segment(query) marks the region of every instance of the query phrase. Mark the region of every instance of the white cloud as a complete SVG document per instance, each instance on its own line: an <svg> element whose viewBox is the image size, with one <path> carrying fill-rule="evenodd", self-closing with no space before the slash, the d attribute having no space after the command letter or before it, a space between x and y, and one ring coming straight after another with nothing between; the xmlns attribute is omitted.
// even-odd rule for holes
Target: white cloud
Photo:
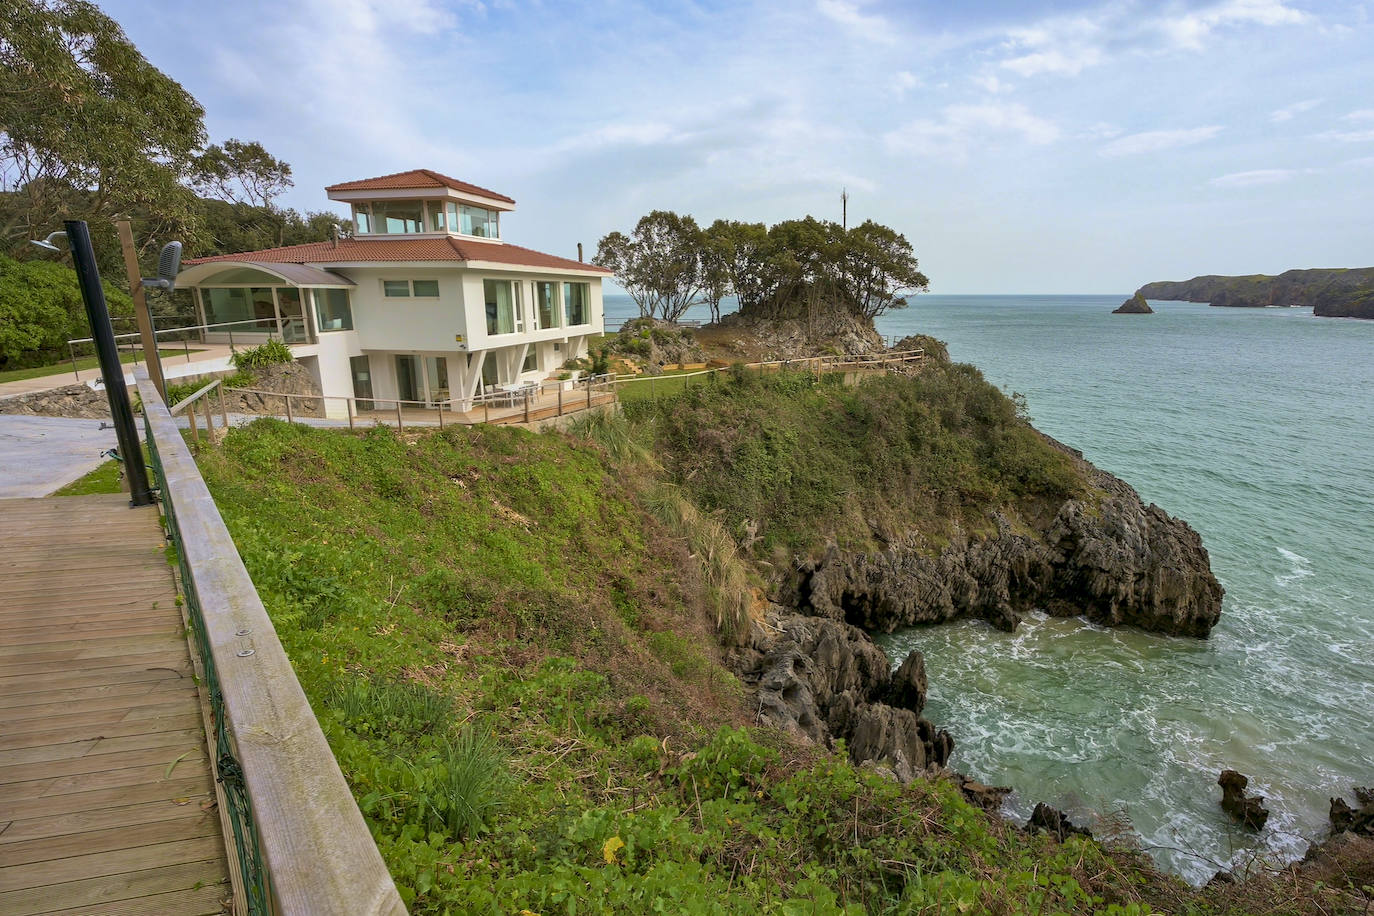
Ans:
<svg viewBox="0 0 1374 916"><path fill-rule="evenodd" d="M1205 41L1215 29L1228 26L1247 25L1275 26L1301 24L1312 18L1307 13L1289 6L1281 0L1230 0L1211 7L1172 17L1162 17L1157 26L1177 47L1201 51Z"/></svg>
<svg viewBox="0 0 1374 916"><path fill-rule="evenodd" d="M1008 137L1030 145L1043 145L1054 142L1060 135L1057 125L1033 114L1022 104L989 102L975 105L955 105L944 108L940 120L919 119L884 134L884 144L890 152L941 156L961 160L967 157L970 147L975 140L984 145L989 137Z"/></svg>
<svg viewBox="0 0 1374 916"><path fill-rule="evenodd" d="M1350 112L1344 116L1344 120L1355 121L1359 121L1374 120L1374 109L1361 109Z"/></svg>
<svg viewBox="0 0 1374 916"><path fill-rule="evenodd" d="M1194 128L1184 129L1149 131L1123 136L1105 145L1100 151L1103 156L1115 157L1155 152L1198 144L1214 137L1224 129L1220 126L1213 125Z"/></svg>
<svg viewBox="0 0 1374 916"><path fill-rule="evenodd" d="M1316 139L1334 141L1344 143L1355 143L1374 142L1374 128L1365 130L1343 131L1328 131L1316 135Z"/></svg>
<svg viewBox="0 0 1374 916"><path fill-rule="evenodd" d="M858 4L849 0L818 0L816 8L822 15L843 26L857 36L867 41L880 44L894 44L897 39L889 22L880 15L863 13Z"/></svg>
<svg viewBox="0 0 1374 916"><path fill-rule="evenodd" d="M1183 13L1142 14L1140 4L1110 3L1091 13L1071 16L1051 16L1029 27L1009 30L1002 45L1002 67L1024 77L1043 75L1077 76L1083 71L1127 54L1156 55L1164 51L1203 51L1207 39L1219 29L1249 25L1267 27L1307 23L1313 17L1279 0L1229 0Z"/></svg>
<svg viewBox="0 0 1374 916"><path fill-rule="evenodd" d="M896 73L892 80L892 91L899 99L904 98L909 91L920 85L920 80L909 71L903 70Z"/></svg>
<svg viewBox="0 0 1374 916"><path fill-rule="evenodd" d="M1217 187L1247 187L1274 184L1288 181L1308 170L1278 169L1260 169L1228 174L1211 179L1210 184Z"/></svg>
<svg viewBox="0 0 1374 916"><path fill-rule="evenodd" d="M1306 99L1275 110L1270 115L1271 122L1279 123L1291 120L1297 115L1313 109L1322 103L1323 99Z"/></svg>
<svg viewBox="0 0 1374 916"><path fill-rule="evenodd" d="M1011 91L1013 87L1009 84L1002 81L994 74L984 74L973 77L973 82L982 89L987 92L994 94L999 94Z"/></svg>
<svg viewBox="0 0 1374 916"><path fill-rule="evenodd" d="M1097 65L1102 59L1102 53L1099 49L1091 47L1080 47L1068 51L1053 49L1035 52L1004 60L1002 66L1024 77L1046 74L1076 75L1086 68Z"/></svg>

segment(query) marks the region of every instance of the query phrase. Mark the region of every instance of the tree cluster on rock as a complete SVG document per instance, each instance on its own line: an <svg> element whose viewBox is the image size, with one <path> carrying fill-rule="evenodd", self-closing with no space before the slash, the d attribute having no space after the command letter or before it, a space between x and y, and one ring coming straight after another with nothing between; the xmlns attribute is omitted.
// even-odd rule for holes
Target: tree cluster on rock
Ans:
<svg viewBox="0 0 1374 916"><path fill-rule="evenodd" d="M637 304L643 316L677 322L694 303L708 304L714 321L719 321L721 300L733 294L742 316L774 320L803 318L826 312L844 312L869 322L889 309L905 307L907 296L929 288L910 244L899 232L870 220L851 228L809 216L768 225L718 219L704 230L690 216L656 209L639 220L631 235L615 231L600 239L594 263L614 271L616 280Z"/></svg>

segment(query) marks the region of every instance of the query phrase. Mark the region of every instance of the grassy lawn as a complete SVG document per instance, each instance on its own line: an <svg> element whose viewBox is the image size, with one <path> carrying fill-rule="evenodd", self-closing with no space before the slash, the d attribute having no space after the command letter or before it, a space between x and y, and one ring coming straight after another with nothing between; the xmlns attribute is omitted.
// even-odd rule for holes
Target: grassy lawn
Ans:
<svg viewBox="0 0 1374 916"><path fill-rule="evenodd" d="M0 383L36 378L72 372L72 364L69 360L58 364L21 369L0 371ZM78 358L76 365L81 370L97 368L99 364L95 356ZM184 356L187 351L182 349L164 349L159 351L163 359L179 356ZM121 353L121 362L127 364L134 362L134 353ZM202 351L193 347L189 352L194 353Z"/></svg>
<svg viewBox="0 0 1374 916"><path fill-rule="evenodd" d="M96 494L107 494L127 492L128 488L121 475L119 463L112 459L102 464L91 472L54 492L51 496L78 496Z"/></svg>
<svg viewBox="0 0 1374 916"><path fill-rule="evenodd" d="M704 370L668 370L657 376L642 376L637 378L644 380L622 381L615 386L622 401L642 400L663 395L675 394L681 391L687 386L695 387L712 383L709 375L699 374Z"/></svg>

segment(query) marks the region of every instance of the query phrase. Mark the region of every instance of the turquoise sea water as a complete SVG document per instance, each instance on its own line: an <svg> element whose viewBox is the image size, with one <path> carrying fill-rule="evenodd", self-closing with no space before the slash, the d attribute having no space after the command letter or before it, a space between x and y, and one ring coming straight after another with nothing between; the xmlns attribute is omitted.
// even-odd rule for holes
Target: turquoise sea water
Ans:
<svg viewBox="0 0 1374 916"><path fill-rule="evenodd" d="M1035 619L1008 635L976 622L910 630L885 640L894 659L917 647L926 654L931 690L927 716L950 729L958 744L952 765L989 782L1016 786L1013 811L1023 817L1042 799L1084 819L1122 813L1158 861L1197 882L1257 849L1283 856L1296 856L1325 825L1329 797L1374 781L1374 322L1315 318L1309 309L1224 309L1185 303L1152 303L1154 316L1112 316L1122 296L918 297L912 307L879 320L884 334L927 333L948 341L953 358L973 363L1004 390L1025 393L1036 424L1199 530L1226 592L1220 624L1207 642L1101 629L1075 620ZM1218 806L1217 773L1226 766L1246 773L1273 813L1259 841L1232 826Z"/></svg>
<svg viewBox="0 0 1374 916"><path fill-rule="evenodd" d="M1124 818L1159 862L1196 882L1257 852L1294 857L1324 828L1329 796L1374 783L1374 322L1313 318L1310 309L1218 309L1187 303L1155 303L1153 316L1112 316L1125 293L1111 296L926 296L878 321L884 334L927 333L948 341L953 358L978 365L1003 390L1025 393L1035 423L1200 531L1226 595L1220 624L1208 641L1164 637L1036 616L1011 635L975 622L907 630L882 640L896 662L914 647L925 652L930 682L929 718L950 730L957 743L952 765L988 783L1014 785L1011 812L1025 819L1036 801L1048 801L1081 821ZM1259 838L1233 827L1218 806L1217 773L1227 766L1246 773L1273 813ZM608 317L634 308L608 297Z"/></svg>

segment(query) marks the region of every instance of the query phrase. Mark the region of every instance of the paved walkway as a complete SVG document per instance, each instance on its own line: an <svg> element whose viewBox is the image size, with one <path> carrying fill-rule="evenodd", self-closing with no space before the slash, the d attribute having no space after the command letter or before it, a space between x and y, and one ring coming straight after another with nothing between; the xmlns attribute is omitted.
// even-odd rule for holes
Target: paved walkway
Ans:
<svg viewBox="0 0 1374 916"><path fill-rule="evenodd" d="M226 346L196 343L191 346L188 360L185 355L163 356L162 363L165 377L169 379L220 371L230 368L229 362L230 348ZM69 363L66 370L49 375L28 379L0 382L0 399L69 386L81 382L89 382L100 378L100 371L98 367L72 372ZM133 384L132 364L126 364L126 382ZM175 349L176 344L166 344L163 349Z"/></svg>
<svg viewBox="0 0 1374 916"><path fill-rule="evenodd" d="M0 414L0 499L45 496L90 472L107 460L100 452L117 446L116 434L112 428L99 428L109 420L82 419Z"/></svg>
<svg viewBox="0 0 1374 916"><path fill-rule="evenodd" d="M223 913L231 893L199 694L156 507L129 508L126 495L105 495L34 500L0 500L0 912L12 916L43 914Z"/></svg>

